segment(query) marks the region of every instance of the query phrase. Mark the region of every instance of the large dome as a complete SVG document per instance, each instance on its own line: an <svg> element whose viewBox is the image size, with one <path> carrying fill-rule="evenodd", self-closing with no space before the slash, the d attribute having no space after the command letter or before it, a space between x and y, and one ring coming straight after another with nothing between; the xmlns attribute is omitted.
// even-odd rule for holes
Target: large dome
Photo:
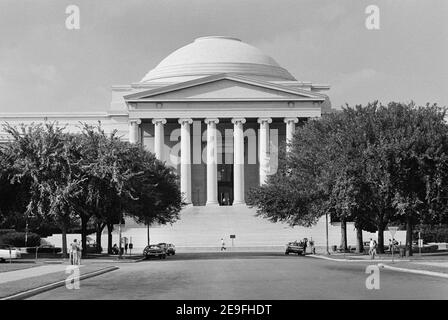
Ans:
<svg viewBox="0 0 448 320"><path fill-rule="evenodd" d="M212 36L198 38L193 42L173 52L163 60L141 80L141 83L154 82L178 82L185 81L209 75L221 73L230 73L249 76L267 80L295 80L295 78L286 70L278 65L275 60L258 49L235 38L218 36Z"/></svg>

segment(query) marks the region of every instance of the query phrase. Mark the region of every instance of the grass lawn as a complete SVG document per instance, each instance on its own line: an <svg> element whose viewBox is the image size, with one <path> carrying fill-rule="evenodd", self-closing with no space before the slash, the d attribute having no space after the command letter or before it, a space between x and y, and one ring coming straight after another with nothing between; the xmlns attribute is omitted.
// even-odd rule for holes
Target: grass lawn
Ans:
<svg viewBox="0 0 448 320"><path fill-rule="evenodd" d="M42 265L41 264L30 262L26 262L12 261L12 263L9 263L9 261L2 263L0 263L0 273L3 272L13 271L17 270L26 269L38 266Z"/></svg>

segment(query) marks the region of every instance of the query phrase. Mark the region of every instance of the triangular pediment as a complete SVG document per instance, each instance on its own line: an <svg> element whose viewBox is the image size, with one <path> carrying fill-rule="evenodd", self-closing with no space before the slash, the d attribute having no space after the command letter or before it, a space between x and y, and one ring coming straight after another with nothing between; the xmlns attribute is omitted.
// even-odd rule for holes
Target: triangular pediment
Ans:
<svg viewBox="0 0 448 320"><path fill-rule="evenodd" d="M269 101L276 100L289 100L322 101L325 99L322 95L307 91L288 88L288 87L263 81L231 75L221 74L202 78L182 83L170 85L155 89L151 89L125 96L125 100L134 102L143 101L207 101L211 100L228 101L250 101L265 100Z"/></svg>

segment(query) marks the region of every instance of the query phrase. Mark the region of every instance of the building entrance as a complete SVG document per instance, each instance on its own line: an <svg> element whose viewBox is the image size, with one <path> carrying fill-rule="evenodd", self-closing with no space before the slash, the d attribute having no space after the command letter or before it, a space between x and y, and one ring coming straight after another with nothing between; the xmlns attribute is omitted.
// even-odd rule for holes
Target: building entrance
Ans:
<svg viewBox="0 0 448 320"><path fill-rule="evenodd" d="M232 205L233 201L233 164L218 164L218 199L219 205L223 206Z"/></svg>

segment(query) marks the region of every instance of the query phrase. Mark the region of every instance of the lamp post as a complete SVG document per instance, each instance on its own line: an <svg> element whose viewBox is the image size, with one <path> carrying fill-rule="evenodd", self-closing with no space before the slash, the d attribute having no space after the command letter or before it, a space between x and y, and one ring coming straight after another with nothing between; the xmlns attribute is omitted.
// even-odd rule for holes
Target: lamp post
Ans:
<svg viewBox="0 0 448 320"><path fill-rule="evenodd" d="M326 221L326 249L327 255L330 255L329 248L328 230L328 212L325 213Z"/></svg>
<svg viewBox="0 0 448 320"><path fill-rule="evenodd" d="M395 241L394 236L395 234L398 229L398 227L388 227L388 229L392 237L392 250L391 248L392 254L392 263L394 263L394 245Z"/></svg>
<svg viewBox="0 0 448 320"><path fill-rule="evenodd" d="M26 221L25 234L25 247L27 247L28 232L28 221Z"/></svg>
<svg viewBox="0 0 448 320"><path fill-rule="evenodd" d="M122 231L121 224L122 220L121 222L122 216L121 218L121 214L120 212L119 225L119 254L118 258L121 259L122 259Z"/></svg>

